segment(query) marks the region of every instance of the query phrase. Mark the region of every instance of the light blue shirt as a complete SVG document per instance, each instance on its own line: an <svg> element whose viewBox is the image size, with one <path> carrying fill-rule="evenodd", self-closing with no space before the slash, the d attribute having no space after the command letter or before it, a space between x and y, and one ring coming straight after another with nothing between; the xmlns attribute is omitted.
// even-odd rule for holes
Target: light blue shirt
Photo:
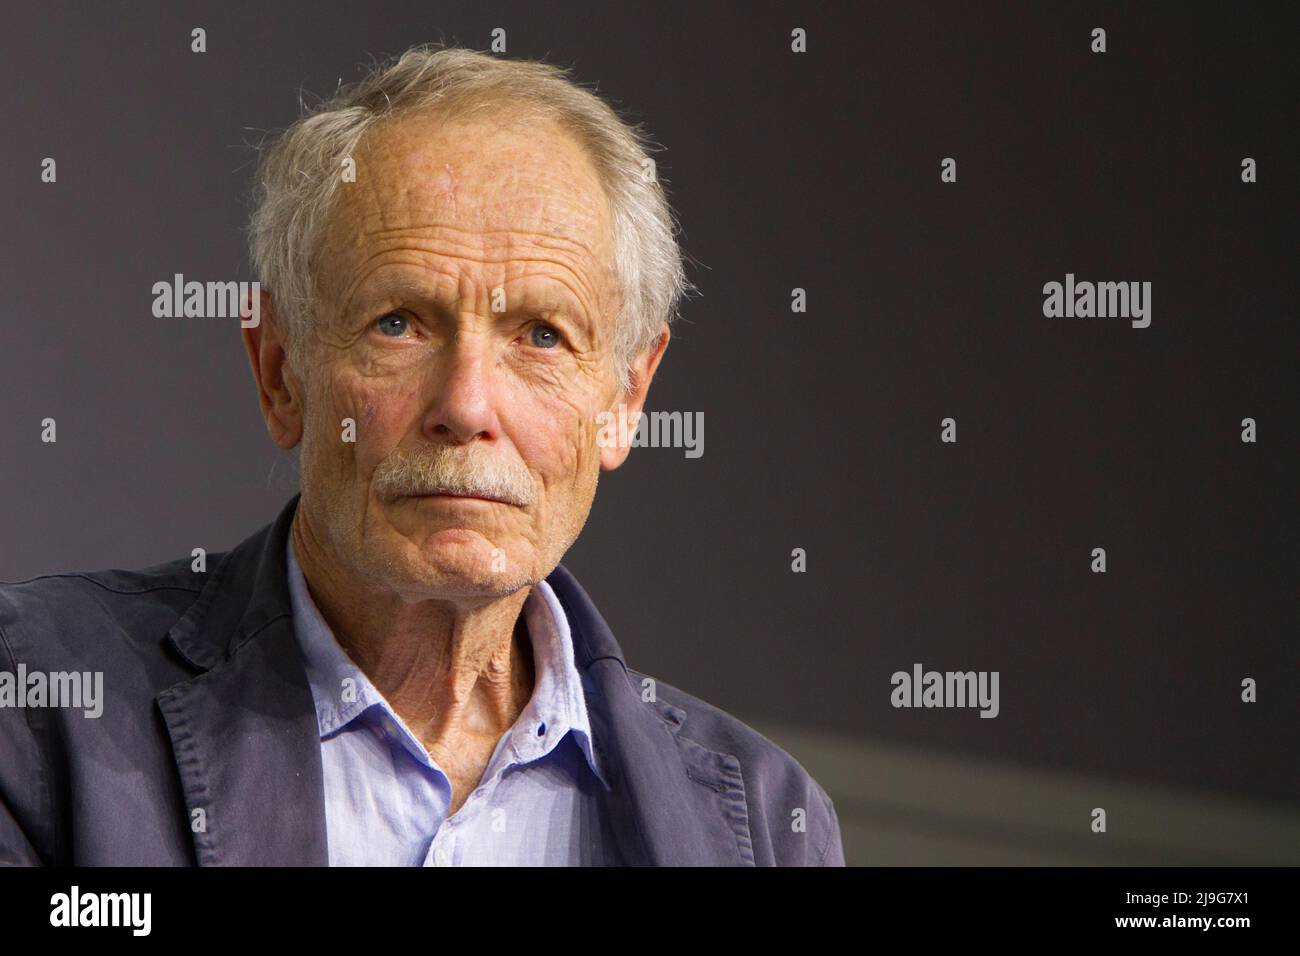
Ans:
<svg viewBox="0 0 1300 956"><path fill-rule="evenodd" d="M331 866L382 865L602 865L602 848L609 845L597 796L608 785L597 763L567 618L552 588L543 580L533 587L522 609L533 651L536 679L532 697L512 728L502 735L477 787L456 813L448 817L452 794L449 779L393 709L341 647L311 597L289 536L287 555L294 626L315 703L321 742L329 858Z"/></svg>

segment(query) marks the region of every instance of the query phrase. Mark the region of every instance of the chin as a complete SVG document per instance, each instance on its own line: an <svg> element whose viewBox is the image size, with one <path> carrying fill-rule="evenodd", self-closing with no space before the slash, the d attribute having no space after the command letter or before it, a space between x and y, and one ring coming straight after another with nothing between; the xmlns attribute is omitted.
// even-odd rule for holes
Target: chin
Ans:
<svg viewBox="0 0 1300 956"><path fill-rule="evenodd" d="M414 566L409 567L408 573L414 586L440 596L453 597L503 597L533 583L515 562L508 562L504 568L496 548L479 534L462 529L439 532L425 541ZM448 535L458 539L450 541Z"/></svg>

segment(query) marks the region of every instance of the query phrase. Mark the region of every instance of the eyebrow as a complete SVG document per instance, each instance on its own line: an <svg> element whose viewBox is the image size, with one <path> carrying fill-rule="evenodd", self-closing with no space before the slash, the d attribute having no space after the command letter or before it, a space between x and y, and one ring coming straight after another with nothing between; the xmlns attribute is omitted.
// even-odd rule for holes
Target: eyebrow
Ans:
<svg viewBox="0 0 1300 956"><path fill-rule="evenodd" d="M366 279L352 296L355 304L366 298L401 298L433 304L443 314L448 313L448 301L436 285L422 281L406 272L388 271L388 274ZM535 283L529 296L533 304L525 310L513 308L507 300L508 313L523 311L545 316L565 315L577 322L590 334L595 332L594 318L588 315L571 292L539 287L537 283L545 281L545 277L532 276L511 280L518 283L533 279ZM563 288L563 284L552 278L545 286L557 284Z"/></svg>

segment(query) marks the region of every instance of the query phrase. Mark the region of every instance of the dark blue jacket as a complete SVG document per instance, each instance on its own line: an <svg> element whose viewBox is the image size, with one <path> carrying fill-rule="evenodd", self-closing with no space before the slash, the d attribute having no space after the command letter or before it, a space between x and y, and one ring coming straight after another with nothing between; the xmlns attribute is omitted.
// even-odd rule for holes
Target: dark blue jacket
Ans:
<svg viewBox="0 0 1300 956"><path fill-rule="evenodd" d="M322 760L313 700L294 637L284 550L298 496L293 497L276 520L228 552L210 555L207 573L194 573L188 558L136 571L54 574L0 586L0 671L103 672L102 715L91 719L82 709L0 706L0 863L93 865L326 865L327 855ZM568 615L599 759L610 772L613 791L603 797L615 837L614 857L627 865L844 865L838 819L826 793L795 760L742 722L698 699L657 681L653 701L642 700L643 675L628 668L610 629L576 579L560 564L548 578Z"/></svg>

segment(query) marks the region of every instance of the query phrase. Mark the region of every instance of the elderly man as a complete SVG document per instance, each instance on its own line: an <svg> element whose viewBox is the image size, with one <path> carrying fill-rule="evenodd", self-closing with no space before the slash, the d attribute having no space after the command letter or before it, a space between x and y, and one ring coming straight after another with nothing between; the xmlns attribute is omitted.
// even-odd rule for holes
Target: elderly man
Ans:
<svg viewBox="0 0 1300 956"><path fill-rule="evenodd" d="M638 415L669 340L669 325L686 285L672 217L639 133L556 67L422 46L381 67L288 129L264 154L250 233L261 320L242 331L268 432L283 449L300 449L302 489L274 522L205 567L188 558L144 570L52 575L0 588L1 667L15 673L103 672L107 698L97 719L67 708L0 708L0 861L55 864L614 865L842 865L839 825L826 792L789 756L732 716L632 669L590 599L560 561L587 521L600 471L618 468L630 449L599 438L608 414Z"/></svg>

